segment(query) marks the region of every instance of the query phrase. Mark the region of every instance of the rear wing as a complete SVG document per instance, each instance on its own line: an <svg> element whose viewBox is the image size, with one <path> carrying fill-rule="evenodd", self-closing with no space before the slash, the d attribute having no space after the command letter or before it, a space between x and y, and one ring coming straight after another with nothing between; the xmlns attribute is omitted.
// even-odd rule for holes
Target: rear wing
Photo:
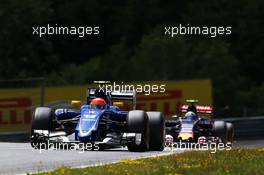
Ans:
<svg viewBox="0 0 264 175"><path fill-rule="evenodd" d="M213 108L210 106L206 106L196 105L197 113L208 114L212 114L213 112ZM189 105L181 105L180 107L180 111L183 112L187 112Z"/></svg>
<svg viewBox="0 0 264 175"><path fill-rule="evenodd" d="M112 105L113 103L113 101L128 101L132 102L132 107L134 111L136 108L136 95L135 91L106 91L104 95L105 95L104 97L108 99L108 103ZM91 101L93 99L97 97L97 94L96 94L99 89L93 88L89 89L87 89L87 103L88 105Z"/></svg>
<svg viewBox="0 0 264 175"><path fill-rule="evenodd" d="M118 91L115 91L111 92L111 100L114 101L128 101L132 102L132 107L134 111L136 108L136 93L135 91L123 92Z"/></svg>

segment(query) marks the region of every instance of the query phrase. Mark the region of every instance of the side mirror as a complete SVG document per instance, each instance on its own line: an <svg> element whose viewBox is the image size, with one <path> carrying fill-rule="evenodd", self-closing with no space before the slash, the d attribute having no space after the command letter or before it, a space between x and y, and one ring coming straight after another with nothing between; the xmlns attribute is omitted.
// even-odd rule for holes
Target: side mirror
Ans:
<svg viewBox="0 0 264 175"><path fill-rule="evenodd" d="M113 102L113 106L124 107L124 102Z"/></svg>
<svg viewBox="0 0 264 175"><path fill-rule="evenodd" d="M71 100L71 105L74 107L81 107L82 102L80 101L73 100L72 102Z"/></svg>

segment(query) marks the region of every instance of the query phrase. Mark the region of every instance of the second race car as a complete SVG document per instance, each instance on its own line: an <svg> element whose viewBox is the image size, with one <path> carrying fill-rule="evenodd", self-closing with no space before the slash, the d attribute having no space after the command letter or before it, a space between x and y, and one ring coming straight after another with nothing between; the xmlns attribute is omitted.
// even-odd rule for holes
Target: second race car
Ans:
<svg viewBox="0 0 264 175"><path fill-rule="evenodd" d="M182 116L174 116L172 120L168 120L165 122L166 128L166 142L180 142L178 141L185 142L194 142L199 144L210 143L217 143L232 144L234 135L234 131L233 124L228 122L209 119L209 118L201 115L212 115L213 111L212 107L208 106L199 106L194 104L198 102L198 100L186 100L191 104L179 106L182 113L186 114Z"/></svg>

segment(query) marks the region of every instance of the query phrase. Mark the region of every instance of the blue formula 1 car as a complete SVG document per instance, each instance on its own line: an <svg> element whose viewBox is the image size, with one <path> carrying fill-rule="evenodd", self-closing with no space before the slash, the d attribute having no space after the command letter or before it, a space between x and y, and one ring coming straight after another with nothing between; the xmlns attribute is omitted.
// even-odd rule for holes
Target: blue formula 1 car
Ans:
<svg viewBox="0 0 264 175"><path fill-rule="evenodd" d="M134 92L105 92L101 89L88 89L87 101L85 105L80 105L80 109L76 110L70 109L56 109L55 111L50 108L44 107L40 107L36 108L33 116L30 143L36 149L46 149L51 145L57 147L58 143L73 144L87 143L92 144L93 150L101 150L121 146L127 146L129 151L135 152L139 152L151 150L156 151L161 151L164 149L165 133L165 126L163 114L160 112L147 112L140 110L135 110L135 104L136 100ZM132 111L121 111L119 107L114 105L116 103L122 103L123 100L132 102ZM74 104L80 103L75 101Z"/></svg>
<svg viewBox="0 0 264 175"><path fill-rule="evenodd" d="M213 120L208 118L204 116L198 116L198 114L211 115L213 111L212 107L208 106L193 105L199 101L197 100L187 100L191 105L182 105L179 110L186 115L180 116L173 116L174 120L169 120L165 121L166 129L166 143L171 144L171 142L180 142L178 141L187 142L191 142L200 144L211 143L220 143L232 145L234 135L234 131L233 124L229 122Z"/></svg>

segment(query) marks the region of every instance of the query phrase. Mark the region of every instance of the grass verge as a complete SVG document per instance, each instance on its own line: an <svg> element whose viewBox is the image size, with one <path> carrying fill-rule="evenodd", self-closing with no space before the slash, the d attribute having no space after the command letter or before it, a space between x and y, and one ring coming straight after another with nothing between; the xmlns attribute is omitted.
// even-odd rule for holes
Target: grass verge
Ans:
<svg viewBox="0 0 264 175"><path fill-rule="evenodd" d="M209 175L221 175L225 174L232 175L251 175L264 174L264 148L257 149L235 149L228 151L219 151L214 154L206 151L192 151L183 153L160 157L142 159L134 160L124 160L114 164L102 166L85 168L83 169L72 169L63 167L51 172L45 173L41 173L41 175L110 175L187 175L185 174L202 175L206 174Z"/></svg>

